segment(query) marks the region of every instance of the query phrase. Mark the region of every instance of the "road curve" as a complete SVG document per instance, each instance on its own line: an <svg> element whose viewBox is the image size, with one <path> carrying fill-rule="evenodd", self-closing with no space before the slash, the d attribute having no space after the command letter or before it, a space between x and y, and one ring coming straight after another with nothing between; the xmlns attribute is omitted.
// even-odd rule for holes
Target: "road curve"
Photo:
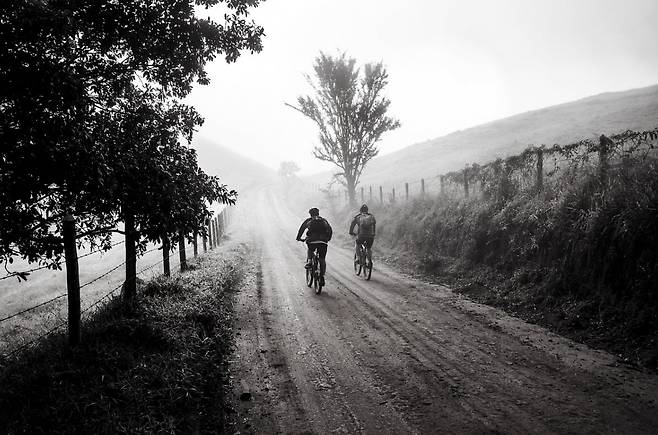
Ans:
<svg viewBox="0 0 658 435"><path fill-rule="evenodd" d="M236 397L240 397L236 420L240 433L656 433L658 426L658 378L617 366L614 357L572 342L491 308L473 303L441 286L424 283L376 263L371 282L354 275L351 250L329 246L326 287L319 297L304 284L303 269L306 248L293 240L302 216L294 215L276 195L273 189L263 188L242 202L231 237L241 238L253 248L251 258L244 259L250 274L238 297L236 355L230 366Z"/></svg>

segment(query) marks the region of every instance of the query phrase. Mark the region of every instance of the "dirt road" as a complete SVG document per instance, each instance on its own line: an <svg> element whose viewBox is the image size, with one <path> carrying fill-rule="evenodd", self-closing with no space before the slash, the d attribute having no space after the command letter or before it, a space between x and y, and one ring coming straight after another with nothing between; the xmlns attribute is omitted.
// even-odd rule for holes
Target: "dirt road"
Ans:
<svg viewBox="0 0 658 435"><path fill-rule="evenodd" d="M246 237L254 248L251 259L245 259L252 273L238 299L237 351L231 366L235 397L242 396L237 412L238 429L242 433L656 433L658 429L658 377L616 366L614 356L586 348L485 306L474 304L444 287L423 283L376 263L371 282L354 275L351 250L329 246L326 288L320 296L305 286L303 273L304 245L293 242L296 230L304 215L292 213L269 189L262 189L242 204L233 237Z"/></svg>

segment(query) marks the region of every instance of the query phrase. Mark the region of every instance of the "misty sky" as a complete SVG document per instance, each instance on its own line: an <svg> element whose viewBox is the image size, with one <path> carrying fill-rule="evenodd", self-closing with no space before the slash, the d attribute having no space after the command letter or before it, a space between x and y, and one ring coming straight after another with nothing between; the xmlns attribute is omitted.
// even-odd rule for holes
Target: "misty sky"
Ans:
<svg viewBox="0 0 658 435"><path fill-rule="evenodd" d="M379 144L382 154L458 130L515 114L604 92L630 89L658 83L658 0L404 0L267 0L253 12L253 19L265 28L264 49L260 54L246 54L229 66L219 58L208 68L212 81L209 86L197 86L188 100L207 120L197 134L276 169L282 160L295 160L306 173L332 168L312 157L312 146L317 143L317 132L313 123L286 106L284 102L294 103L298 95L311 92L303 74L311 74L314 60L320 50L332 54L344 51L361 63L383 60L390 75L386 94L391 100L390 113L400 119L402 127L385 135Z"/></svg>

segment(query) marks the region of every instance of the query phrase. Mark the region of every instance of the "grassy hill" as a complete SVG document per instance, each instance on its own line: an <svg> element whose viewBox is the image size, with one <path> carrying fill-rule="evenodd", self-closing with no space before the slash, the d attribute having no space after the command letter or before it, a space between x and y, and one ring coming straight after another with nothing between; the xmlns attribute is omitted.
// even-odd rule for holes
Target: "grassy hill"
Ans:
<svg viewBox="0 0 658 435"><path fill-rule="evenodd" d="M240 155L206 138L198 137L193 142L193 148L197 150L198 156L199 164L204 171L210 175L214 175L218 176L221 182L228 185L231 188L240 191L247 190L252 186L265 182L269 182L276 178L276 171L251 159Z"/></svg>
<svg viewBox="0 0 658 435"><path fill-rule="evenodd" d="M373 159L363 174L362 185L375 184L389 185L431 176L462 168L468 163L483 163L497 158L517 154L531 144L566 144L585 138L627 130L643 130L658 127L658 85L621 92L606 93L555 106L527 112L460 131L422 143L412 145L396 152Z"/></svg>

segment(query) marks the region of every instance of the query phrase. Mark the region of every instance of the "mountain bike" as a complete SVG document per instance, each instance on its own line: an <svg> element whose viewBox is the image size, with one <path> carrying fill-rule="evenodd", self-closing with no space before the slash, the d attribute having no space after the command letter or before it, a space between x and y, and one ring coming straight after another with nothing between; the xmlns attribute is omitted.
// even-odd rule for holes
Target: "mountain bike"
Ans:
<svg viewBox="0 0 658 435"><path fill-rule="evenodd" d="M315 250L314 248L313 253L311 260L311 269L305 269L306 275L306 283L308 287L314 287L316 294L320 294L322 290L323 284L321 279L320 268L320 260L319 255L316 248ZM307 239L301 239L302 243Z"/></svg>
<svg viewBox="0 0 658 435"><path fill-rule="evenodd" d="M361 275L361 272L363 272L363 276L368 280L370 280L372 271L372 259L371 250L366 247L364 243L360 243L358 246L358 255L355 251L354 258L354 269L357 276Z"/></svg>

